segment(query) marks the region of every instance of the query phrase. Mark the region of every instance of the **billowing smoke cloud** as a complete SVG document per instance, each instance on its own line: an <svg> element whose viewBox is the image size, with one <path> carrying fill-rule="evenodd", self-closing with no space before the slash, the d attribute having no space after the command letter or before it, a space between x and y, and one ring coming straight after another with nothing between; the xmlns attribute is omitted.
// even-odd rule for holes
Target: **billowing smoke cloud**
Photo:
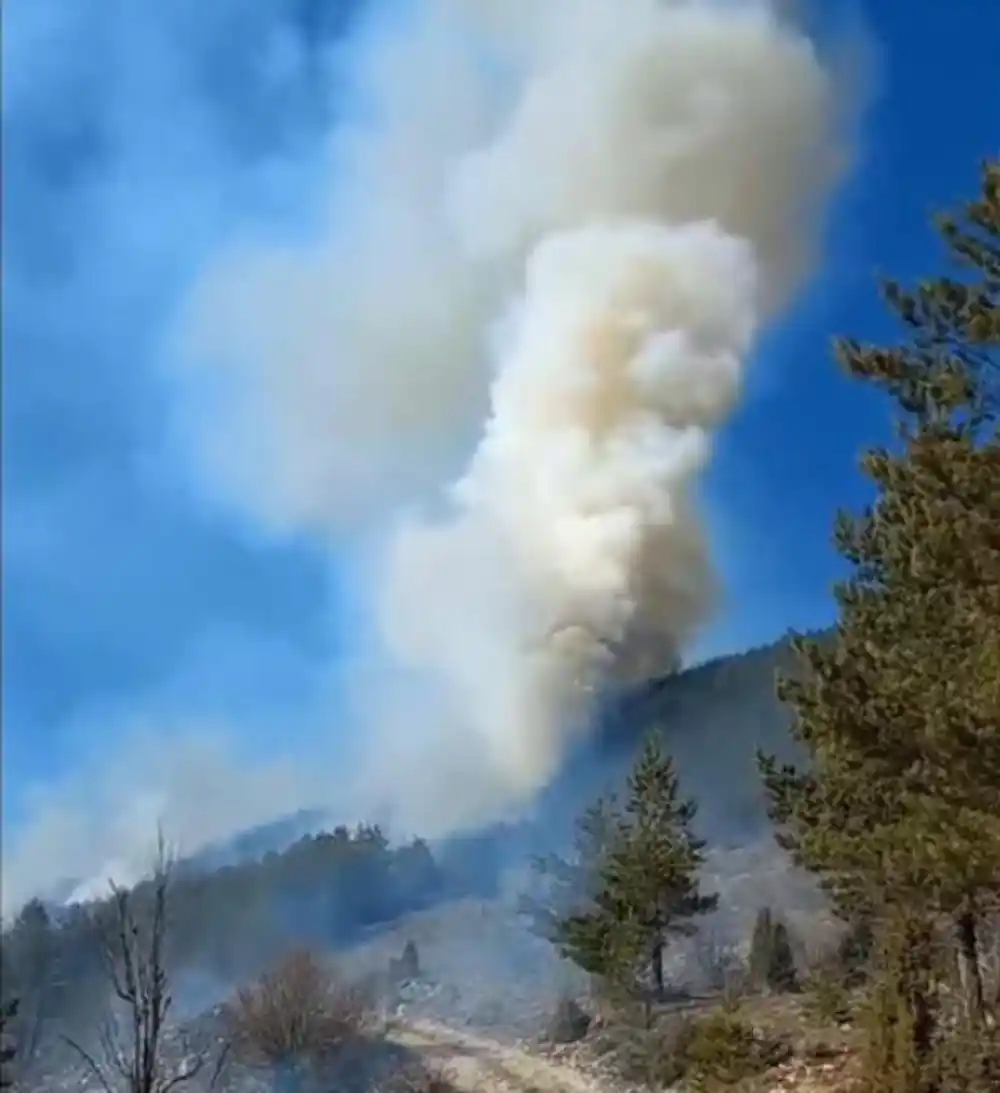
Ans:
<svg viewBox="0 0 1000 1093"><path fill-rule="evenodd" d="M5 845L0 912L5 918L37 894L74 901L107 896L109 881L129 885L143 878L154 859L158 826L162 825L172 852L185 855L261 821L261 801L267 801L270 809L265 818L295 812L304 794L315 788L304 786L294 763L247 759L245 748L224 726L200 723L137 726L114 755L94 757L73 777L36 791L29 802L33 816L31 825Z"/></svg>
<svg viewBox="0 0 1000 1093"><path fill-rule="evenodd" d="M414 822L449 825L494 803L525 800L551 776L587 719L590 698L611 679L643 677L674 663L714 605L711 557L698 517L696 488L717 431L737 403L754 337L810 271L824 200L844 165L835 84L804 37L765 3L700 0L427 0L420 8L382 20L359 50L354 72L357 120L340 131L329 154L334 187L323 244L297 249L245 244L211 270L193 296L181 327L183 408L197 466L214 493L280 534L313 534L328 542L387 534L372 580L381 659L361 700L384 793L399 799L413 782ZM385 698L397 678L415 701ZM385 774L390 741L399 744L393 776Z"/></svg>

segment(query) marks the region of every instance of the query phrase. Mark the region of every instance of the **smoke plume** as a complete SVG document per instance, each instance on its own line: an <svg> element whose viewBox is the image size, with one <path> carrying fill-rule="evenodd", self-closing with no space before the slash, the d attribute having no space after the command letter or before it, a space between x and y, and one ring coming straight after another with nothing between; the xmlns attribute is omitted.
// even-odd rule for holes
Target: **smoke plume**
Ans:
<svg viewBox="0 0 1000 1093"><path fill-rule="evenodd" d="M804 36L768 3L685 0L426 0L417 10L384 14L357 48L351 83L354 118L342 125L330 150L331 194L323 243L298 249L246 243L209 271L190 301L182 327L184 407L210 406L187 420L196 461L214 493L278 534L313 535L332 547L382 537L377 566L367 566L380 658L362 674L370 776L425 829L477 818L492 804L525 801L555 773L576 735L586 731L591 700L609 682L647 677L673 666L716 602L711 557L698 513L697 486L717 432L738 402L756 333L786 303L812 267L825 199L845 164L835 83Z"/></svg>

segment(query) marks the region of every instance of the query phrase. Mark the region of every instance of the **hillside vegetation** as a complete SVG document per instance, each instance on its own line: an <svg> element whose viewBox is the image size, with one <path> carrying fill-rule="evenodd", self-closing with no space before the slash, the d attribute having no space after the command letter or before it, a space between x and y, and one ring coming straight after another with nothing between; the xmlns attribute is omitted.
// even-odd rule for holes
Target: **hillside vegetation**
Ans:
<svg viewBox="0 0 1000 1093"><path fill-rule="evenodd" d="M377 1088L421 1091L487 1088L586 1090L656 1089L887 1093L997 1093L1000 1074L1000 161L984 166L981 194L939 225L956 273L907 290L889 283L884 294L906 335L898 347L839 342L838 356L850 375L886 395L898 426L894 444L868 451L861 462L875 498L862 512L837 517L836 540L850 574L835 590L839 621L832 632L719 661L646 686L607 713L595 748L575 758L530 821L433 848L418 840L395 848L375 826L308 836L282 851L212 871L159 857L151 880L100 903L54 912L30 903L3 937L3 1062L27 1089L51 1087L54 1059L74 1052L97 1087L74 1077L66 1088L152 1093L239 1081L252 1070L276 1089ZM504 1044L504 989L529 979L530 969L565 992L536 1015L526 998L515 1007L534 1024L529 1059ZM442 975L441 950L471 966L493 943L498 949L480 975L486 992L473 1011L461 1005L460 973ZM196 1035L172 1024L195 972L202 1002L227 996ZM405 1047L443 1052L459 1069L450 1074L398 1054ZM519 966L517 941L500 938L512 919L533 948ZM455 1030L460 1022L491 1030L489 1039ZM531 874L511 871L535 851ZM112 1017L93 1029L110 995Z"/></svg>

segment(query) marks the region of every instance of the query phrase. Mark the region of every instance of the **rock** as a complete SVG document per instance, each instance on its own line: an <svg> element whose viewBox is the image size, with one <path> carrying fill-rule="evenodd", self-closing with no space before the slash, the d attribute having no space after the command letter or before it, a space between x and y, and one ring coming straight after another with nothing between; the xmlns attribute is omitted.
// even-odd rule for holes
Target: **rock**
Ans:
<svg viewBox="0 0 1000 1093"><path fill-rule="evenodd" d="M581 1040L586 1036L591 1024L591 1017L574 998L564 997L558 1002L547 1029L547 1039L556 1044L569 1044Z"/></svg>

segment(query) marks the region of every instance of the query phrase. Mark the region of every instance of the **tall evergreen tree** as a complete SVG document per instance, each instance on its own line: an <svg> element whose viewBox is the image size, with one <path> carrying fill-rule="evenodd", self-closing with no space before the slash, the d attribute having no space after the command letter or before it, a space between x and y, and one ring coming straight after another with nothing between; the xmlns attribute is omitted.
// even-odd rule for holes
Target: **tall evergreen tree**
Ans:
<svg viewBox="0 0 1000 1093"><path fill-rule="evenodd" d="M797 641L801 671L779 682L779 695L794 711L793 734L811 757L807 770L779 766L771 756L759 759L780 841L805 865L821 875L845 915L858 910L891 920L898 910L948 917L954 925L970 1018L977 1019L983 1007L975 945L978 909L1000 894L1000 438L997 425L1000 359L1000 161L984 167L982 195L938 225L962 277L931 280L908 292L893 282L885 287L886 300L908 329L906 344L888 349L840 341L837 355L851 375L888 393L897 410L898 444L869 450L861 464L876 490L876 500L857 516L839 515L835 541L854 573L835 590L841 616L831 641ZM929 1024L911 984L912 1026L927 1048Z"/></svg>
<svg viewBox="0 0 1000 1093"><path fill-rule="evenodd" d="M655 735L649 737L627 782L622 801L605 800L585 815L578 834L591 852L587 898L583 905L556 916L552 936L558 947L581 967L615 981L619 986L634 987L644 971L650 967L656 991L662 993L664 985L663 951L671 935L691 933L693 919L716 908L717 897L701 894L698 874L703 861L704 842L695 837L691 826L697 810L693 801L682 799L674 762L662 749Z"/></svg>
<svg viewBox="0 0 1000 1093"><path fill-rule="evenodd" d="M12 998L0 1004L0 1089L9 1089L13 1084L13 1078L9 1071L10 1066L16 1058L16 1051L8 1024L17 1017L19 1005L17 998Z"/></svg>
<svg viewBox="0 0 1000 1093"><path fill-rule="evenodd" d="M18 996L19 1006L16 1021L19 1063L20 1071L30 1070L41 1053L42 1044L52 1017L63 1009L65 1002L56 950L56 933L47 910L41 900L33 899L23 907L5 937L4 977Z"/></svg>

